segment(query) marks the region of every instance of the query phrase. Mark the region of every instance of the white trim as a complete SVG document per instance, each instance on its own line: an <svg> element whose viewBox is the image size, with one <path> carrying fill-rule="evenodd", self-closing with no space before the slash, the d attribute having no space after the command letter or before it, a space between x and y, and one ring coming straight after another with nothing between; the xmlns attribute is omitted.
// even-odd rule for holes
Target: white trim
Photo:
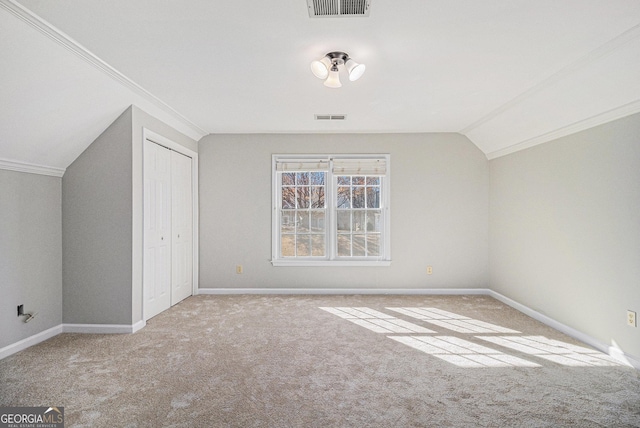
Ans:
<svg viewBox="0 0 640 428"><path fill-rule="evenodd" d="M199 183L198 179L199 175L198 165L199 165L198 153L165 137L162 135L143 127L142 146L143 155L142 158L142 165L144 165L144 142L147 140L163 146L182 154L192 159L192 205L193 203L192 246L193 269L192 276L192 295L196 295L199 285L199 201L198 197L199 193ZM143 278L141 310L143 320L145 319L144 310L144 277ZM144 220L144 189L141 194L143 198L142 205L142 217ZM144 245L144 224L143 227L142 245ZM144 259L141 267L144 275ZM144 182L144 167L143 169L143 184Z"/></svg>
<svg viewBox="0 0 640 428"><path fill-rule="evenodd" d="M146 322L145 320L141 320L131 325L132 329L131 333L134 333L140 330L146 326Z"/></svg>
<svg viewBox="0 0 640 428"><path fill-rule="evenodd" d="M197 141L208 133L167 104L98 57L68 35L44 20L14 0L0 0L0 5L17 17L80 58L116 82L140 96L153 105L161 109L187 128L182 131Z"/></svg>
<svg viewBox="0 0 640 428"><path fill-rule="evenodd" d="M65 173L66 169L23 162L0 158L0 169L20 172L43 175L58 177L62 177Z"/></svg>
<svg viewBox="0 0 640 428"><path fill-rule="evenodd" d="M640 112L640 99L591 117L557 129L496 151L486 154L487 159L490 160L526 149L547 142L607 123Z"/></svg>
<svg viewBox="0 0 640 428"><path fill-rule="evenodd" d="M291 260L282 259L278 260L271 260L271 264L275 267L321 267L325 266L346 267L387 267L391 265L391 260L342 260L344 259L336 260L311 260L299 259Z"/></svg>
<svg viewBox="0 0 640 428"><path fill-rule="evenodd" d="M347 289L337 288L311 288L307 289L303 288L202 288L198 290L198 295L241 295L245 294L260 295L489 295L489 289L431 289L415 288L391 289L351 288Z"/></svg>
<svg viewBox="0 0 640 428"><path fill-rule="evenodd" d="M622 364L633 367L640 370L640 360L626 354L618 348L607 345L592 337L582 332L555 320L501 294L492 290L488 290L488 295L503 303L536 320L592 347L612 357Z"/></svg>
<svg viewBox="0 0 640 428"><path fill-rule="evenodd" d="M202 288L197 290L197 295L241 295L245 294L258 295L485 295L493 298L540 322L588 345L610 356L622 364L640 370L640 360L613 346L609 346L582 332L559 322L501 294L487 288L467 289L367 289L354 288L350 289L316 288L307 289L299 288Z"/></svg>
<svg viewBox="0 0 640 428"><path fill-rule="evenodd" d="M97 334L129 334L133 333L141 328L139 326L140 322L132 325L104 324L62 324L62 333L74 333Z"/></svg>
<svg viewBox="0 0 640 428"><path fill-rule="evenodd" d="M153 142L166 147L170 149L178 152L197 160L198 153L170 139L147 128L143 128L143 140L149 140Z"/></svg>
<svg viewBox="0 0 640 428"><path fill-rule="evenodd" d="M564 67L497 108L485 115L483 117L459 131L461 134L465 135L477 128L494 119L508 110L521 103L528 98L545 89L575 72L587 66L600 58L609 54L631 41L640 36L640 24L638 24L612 39L573 62Z"/></svg>
<svg viewBox="0 0 640 428"><path fill-rule="evenodd" d="M142 320L132 325L85 324L60 324L56 326L4 347L0 349L0 360L63 333L107 334L131 334L136 332L146 326L146 322Z"/></svg>
<svg viewBox="0 0 640 428"><path fill-rule="evenodd" d="M272 154L272 257L271 262L274 267L343 266L378 267L391 266L391 248L390 239L391 235L390 202L391 196L390 161L391 155L387 153L308 154L293 154ZM383 256L366 258L337 257L337 236L336 211L334 190L337 189L337 177L340 173L334 173L334 162L338 160L384 160L385 166L385 173L380 175L381 179L380 190L382 195L381 200L381 209L384 213L384 222L380 248ZM329 168L326 172L325 191L326 211L325 234L326 240L325 245L326 253L325 257L280 257L280 207L281 191L280 174L284 170L278 170L278 165L285 162L303 163L309 161L316 162L329 161Z"/></svg>
<svg viewBox="0 0 640 428"><path fill-rule="evenodd" d="M487 288L468 289L341 289L315 288L309 289L295 288L203 288L197 290L193 295L240 295L244 294L259 295L487 295L542 323L582 342L612 357L622 364L633 367L640 371L640 360L625 353L618 348L607 345L580 331L559 322L503 295ZM90 333L94 334L113 333L135 333L146 325L146 321L142 320L132 325L76 324L62 324L41 332L0 349L0 359L4 358L51 338L61 333Z"/></svg>
<svg viewBox="0 0 640 428"><path fill-rule="evenodd" d="M194 153L192 157L192 178L193 192L192 196L193 212L193 225L192 223L193 235L192 241L193 247L192 253L193 263L193 280L192 295L196 295L199 285L199 168L198 154Z"/></svg>
<svg viewBox="0 0 640 428"><path fill-rule="evenodd" d="M0 360L21 351L58 335L63 332L62 324L61 324L36 334L4 347L0 349Z"/></svg>

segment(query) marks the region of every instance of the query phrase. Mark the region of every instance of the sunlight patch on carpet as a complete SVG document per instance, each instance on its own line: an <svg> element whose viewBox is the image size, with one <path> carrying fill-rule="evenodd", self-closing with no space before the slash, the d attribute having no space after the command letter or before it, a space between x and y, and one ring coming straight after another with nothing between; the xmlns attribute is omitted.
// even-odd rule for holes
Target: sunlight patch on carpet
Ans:
<svg viewBox="0 0 640 428"><path fill-rule="evenodd" d="M530 355L545 359L562 365L579 367L588 366L614 366L619 364L616 360L596 350L582 347L547 338L543 336L475 336L479 339L486 341Z"/></svg>
<svg viewBox="0 0 640 428"><path fill-rule="evenodd" d="M364 307L321 307L321 309L368 329L377 333L436 333L426 328L372 309Z"/></svg>
<svg viewBox="0 0 640 428"><path fill-rule="evenodd" d="M456 337L446 336L386 336L391 339L409 346L420 351L438 358L460 367L470 368L489 367L540 367L538 364L516 357L502 353L496 350L467 341Z"/></svg>
<svg viewBox="0 0 640 428"><path fill-rule="evenodd" d="M485 367L542 367L538 364L455 336L416 336L415 333L428 334L439 334L437 332L367 307L319 307L323 310L374 332L387 334L388 338L460 367L472 368ZM620 365L615 359L596 350L570 344L540 336L524 336L518 331L436 308L404 307L387 307L387 309L424 322L463 334L470 334L469 339L485 341L516 352L562 365L573 367L606 366ZM479 333L497 334L489 336L474 336Z"/></svg>
<svg viewBox="0 0 640 428"><path fill-rule="evenodd" d="M426 322L432 324L460 333L521 333L517 331L482 321L473 319L465 316L434 308L420 308L416 307L400 308L395 308L389 307L388 309Z"/></svg>

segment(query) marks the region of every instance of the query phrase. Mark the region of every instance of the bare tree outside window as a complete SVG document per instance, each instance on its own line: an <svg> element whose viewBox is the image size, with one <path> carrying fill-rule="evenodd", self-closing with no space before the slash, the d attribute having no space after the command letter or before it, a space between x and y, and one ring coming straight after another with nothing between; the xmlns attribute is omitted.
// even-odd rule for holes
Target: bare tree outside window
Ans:
<svg viewBox="0 0 640 428"><path fill-rule="evenodd" d="M320 155L273 155L274 210L273 221L273 265L278 266L315 266L338 265L363 266L387 266L391 263L389 245L389 155L348 155L342 156Z"/></svg>
<svg viewBox="0 0 640 428"><path fill-rule="evenodd" d="M283 173L281 180L282 184L281 189L281 256L286 257L323 257L326 253L325 237L326 211L325 200L326 172L297 172L295 173Z"/></svg>

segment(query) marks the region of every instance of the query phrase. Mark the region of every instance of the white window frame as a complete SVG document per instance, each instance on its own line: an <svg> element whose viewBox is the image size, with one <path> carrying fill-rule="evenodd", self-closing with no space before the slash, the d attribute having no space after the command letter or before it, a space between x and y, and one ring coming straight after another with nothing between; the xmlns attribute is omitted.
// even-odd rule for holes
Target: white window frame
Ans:
<svg viewBox="0 0 640 428"><path fill-rule="evenodd" d="M390 235L390 154L363 154L307 155L273 154L272 159L272 258L271 262L273 266L387 266L391 265ZM337 257L337 230L336 221L337 213L335 196L338 175L359 175L357 174L342 174L333 172L334 160L340 161L351 160L374 160L377 159L384 160L386 167L385 173L381 175L381 198L380 202L383 215L380 249L380 256L374 257ZM314 256L296 257L280 257L281 244L280 239L281 193L282 187L276 165L284 161L295 162L328 162L325 181L325 201L327 212L325 228L325 256L321 257Z"/></svg>

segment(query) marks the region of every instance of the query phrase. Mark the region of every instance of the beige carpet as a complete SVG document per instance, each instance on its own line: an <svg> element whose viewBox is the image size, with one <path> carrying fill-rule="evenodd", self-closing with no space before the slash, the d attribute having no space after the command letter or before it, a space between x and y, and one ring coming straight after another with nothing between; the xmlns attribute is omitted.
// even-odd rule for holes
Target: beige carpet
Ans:
<svg viewBox="0 0 640 428"><path fill-rule="evenodd" d="M144 329L132 335L97 335L63 334L0 361L0 406L65 406L66 427L419 427L640 427L640 374L486 296L199 296L190 298L149 321Z"/></svg>

